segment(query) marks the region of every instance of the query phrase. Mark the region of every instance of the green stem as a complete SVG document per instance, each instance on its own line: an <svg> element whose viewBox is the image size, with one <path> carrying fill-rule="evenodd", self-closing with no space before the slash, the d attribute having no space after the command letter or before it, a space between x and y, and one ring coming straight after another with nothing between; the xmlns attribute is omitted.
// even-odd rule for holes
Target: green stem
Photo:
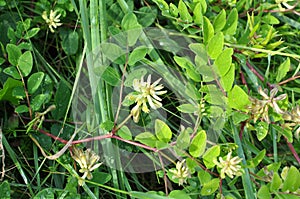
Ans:
<svg viewBox="0 0 300 199"><path fill-rule="evenodd" d="M271 127L272 136L273 140L272 139L273 143L273 150L274 162L278 162L278 155L277 140L277 135L276 131L272 126L271 124L270 128Z"/></svg>
<svg viewBox="0 0 300 199"><path fill-rule="evenodd" d="M242 176L242 180L245 193L245 198L247 199L251 199L256 198L254 194L255 193L253 188L249 172L248 168L246 168L244 169L245 173ZM246 166L247 164L245 156L243 149L243 146L239 136L239 133L231 118L230 117L230 122L232 130L234 141L238 146L237 152L239 157L242 158L242 163Z"/></svg>

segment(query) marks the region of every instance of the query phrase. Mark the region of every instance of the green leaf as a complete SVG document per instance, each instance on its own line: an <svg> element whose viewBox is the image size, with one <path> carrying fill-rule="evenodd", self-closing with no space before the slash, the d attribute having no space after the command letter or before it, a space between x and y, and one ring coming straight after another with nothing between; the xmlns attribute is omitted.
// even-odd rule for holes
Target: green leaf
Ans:
<svg viewBox="0 0 300 199"><path fill-rule="evenodd" d="M238 12L236 8L233 8L228 16L225 26L223 30L224 34L230 35L234 35L236 31L237 27L238 19Z"/></svg>
<svg viewBox="0 0 300 199"><path fill-rule="evenodd" d="M157 16L157 9L153 8L155 7L146 6L144 7L143 7L138 10L137 17L139 24L140 24L144 27L147 27L154 23L155 20Z"/></svg>
<svg viewBox="0 0 300 199"><path fill-rule="evenodd" d="M250 161L250 165L253 169L254 168L259 165L259 164L265 157L266 153L266 149L264 149L258 153L255 158L254 158Z"/></svg>
<svg viewBox="0 0 300 199"><path fill-rule="evenodd" d="M233 49L231 48L226 48L216 59L214 63L216 67L216 72L221 76L225 76L228 72L230 69L232 62Z"/></svg>
<svg viewBox="0 0 300 199"><path fill-rule="evenodd" d="M269 127L268 123L264 122L259 122L256 128L257 134L256 134L259 141L262 141L267 135Z"/></svg>
<svg viewBox="0 0 300 199"><path fill-rule="evenodd" d="M186 5L182 0L180 0L178 6L178 10L181 20L186 23L191 23L193 20L192 16L190 15Z"/></svg>
<svg viewBox="0 0 300 199"><path fill-rule="evenodd" d="M247 120L249 117L250 116L246 114L241 112L233 112L232 117L234 125L236 125L243 121Z"/></svg>
<svg viewBox="0 0 300 199"><path fill-rule="evenodd" d="M170 14L174 17L178 17L179 12L177 7L172 3L169 4L170 9L169 10Z"/></svg>
<svg viewBox="0 0 300 199"><path fill-rule="evenodd" d="M203 79L203 82L210 82L214 80L215 80L216 76L215 78L215 72L214 72L212 67L210 66L205 65L199 66L198 61L198 59L196 59L200 56L196 56L195 60L197 67L197 72L201 74Z"/></svg>
<svg viewBox="0 0 300 199"><path fill-rule="evenodd" d="M5 82L3 86L3 89L0 90L0 101L5 100L10 101L12 104L17 105L19 103L19 99L14 96L13 95L13 89L17 87L23 86L22 82L11 78L9 77Z"/></svg>
<svg viewBox="0 0 300 199"><path fill-rule="evenodd" d="M182 150L186 149L189 146L190 142L190 132L192 132L192 129L188 128L186 129L182 132L179 135L176 140L176 147L177 147Z"/></svg>
<svg viewBox="0 0 300 199"><path fill-rule="evenodd" d="M18 86L20 87L15 87L13 90L12 95L17 98L22 100L23 99L25 98L26 94L24 88L25 87Z"/></svg>
<svg viewBox="0 0 300 199"><path fill-rule="evenodd" d="M134 65L137 62L143 59L147 53L148 50L146 46L140 46L136 48L130 53L128 60L128 64L130 65Z"/></svg>
<svg viewBox="0 0 300 199"><path fill-rule="evenodd" d="M202 25L203 23L203 19L202 6L200 2L198 2L194 8L193 12L194 22L194 23L198 25Z"/></svg>
<svg viewBox="0 0 300 199"><path fill-rule="evenodd" d="M133 46L136 42L142 32L142 26L138 23L137 18L135 14L131 12L129 12L129 13L125 15L121 23L122 29L126 31L128 44L129 46Z"/></svg>
<svg viewBox="0 0 300 199"><path fill-rule="evenodd" d="M118 130L117 135L124 139L128 140L132 140L132 134L130 130L127 126L123 126Z"/></svg>
<svg viewBox="0 0 300 199"><path fill-rule="evenodd" d="M203 40L204 44L207 44L214 35L214 30L213 26L208 18L204 16L203 19L204 19L203 22Z"/></svg>
<svg viewBox="0 0 300 199"><path fill-rule="evenodd" d="M158 119L156 119L155 122L155 133L157 138L161 141L167 143L170 141L172 136L172 132L167 124L162 121Z"/></svg>
<svg viewBox="0 0 300 199"><path fill-rule="evenodd" d="M222 10L217 16L214 21L213 25L215 32L217 32L221 31L224 27L226 23L226 13L224 9L222 9Z"/></svg>
<svg viewBox="0 0 300 199"><path fill-rule="evenodd" d="M169 194L169 198L174 199L191 199L191 198L186 192L179 190L174 190Z"/></svg>
<svg viewBox="0 0 300 199"><path fill-rule="evenodd" d="M100 128L101 128L107 131L111 131L112 130L114 126L114 122L110 120L106 120L108 121L103 122L100 124Z"/></svg>
<svg viewBox="0 0 300 199"><path fill-rule="evenodd" d="M71 92L69 88L66 84L65 82L61 81L58 83L58 87L54 97L55 107L57 108L52 111L52 115L54 119L58 120L64 117L65 116L69 101L71 94ZM63 99L65 100L62 100Z"/></svg>
<svg viewBox="0 0 300 199"><path fill-rule="evenodd" d="M21 105L15 108L15 112L19 114L24 113L29 111L28 107L25 105Z"/></svg>
<svg viewBox="0 0 300 199"><path fill-rule="evenodd" d="M300 174L297 168L293 166L291 166L284 181L283 186L281 190L284 192L288 191L293 192L297 191L300 186Z"/></svg>
<svg viewBox="0 0 300 199"><path fill-rule="evenodd" d="M9 185L8 181L5 181L1 183L0 186L0 198L3 199L10 199L10 183Z"/></svg>
<svg viewBox="0 0 300 199"><path fill-rule="evenodd" d="M28 93L31 94L32 94L38 89L42 82L44 77L44 73L42 72L38 72L33 74L28 78L27 83Z"/></svg>
<svg viewBox="0 0 300 199"><path fill-rule="evenodd" d="M206 183L207 183L211 180L211 176L207 171L201 170L199 172L198 170L197 176L200 182L201 186L202 186Z"/></svg>
<svg viewBox="0 0 300 199"><path fill-rule="evenodd" d="M137 18L135 14L131 12L130 12L126 14L123 18L121 23L122 29L127 30L139 28L141 27L137 20Z"/></svg>
<svg viewBox="0 0 300 199"><path fill-rule="evenodd" d="M18 64L19 68L22 73L23 76L25 77L29 75L32 69L33 65L33 60L32 55L30 51L26 51L25 53L20 56L18 60Z"/></svg>
<svg viewBox="0 0 300 199"><path fill-rule="evenodd" d="M18 65L18 61L20 57L22 54L21 49L17 46L13 44L8 44L7 43L6 50L8 54L8 60L13 66L17 66Z"/></svg>
<svg viewBox="0 0 300 199"><path fill-rule="evenodd" d="M259 199L263 199L272 198L271 193L270 195L269 189L266 185L262 185L258 192L258 195L257 195Z"/></svg>
<svg viewBox="0 0 300 199"><path fill-rule="evenodd" d="M34 111L38 111L45 102L48 96L44 94L40 94L36 96L30 101L32 102L30 102L32 110ZM62 101L61 99L64 99L62 98L59 99ZM58 109L58 107L55 108Z"/></svg>
<svg viewBox="0 0 300 199"><path fill-rule="evenodd" d="M211 147L208 149L206 151L203 155L203 160L206 167L207 168L209 169L214 167L215 165L216 164L212 161L215 159L220 155L220 146L218 145L214 145L216 146Z"/></svg>
<svg viewBox="0 0 300 199"><path fill-rule="evenodd" d="M219 32L211 38L208 43L207 48L207 52L209 56L213 59L216 59L221 53L223 49L224 43L224 36L222 32ZM225 53L228 54L231 52L229 51Z"/></svg>
<svg viewBox="0 0 300 199"><path fill-rule="evenodd" d="M71 176L69 176L67 181L68 181L65 187L65 190L69 192L69 193L73 193L76 194L77 192L77 184L78 186L77 178L74 177L70 175Z"/></svg>
<svg viewBox="0 0 300 199"><path fill-rule="evenodd" d="M278 173L276 171L273 175L272 180L270 184L270 191L273 192L278 191L279 187L280 188L282 181Z"/></svg>
<svg viewBox="0 0 300 199"><path fill-rule="evenodd" d="M56 198L54 196L54 190L51 188L47 188L45 189L44 189L37 193L38 194L34 196L33 199L52 199Z"/></svg>
<svg viewBox="0 0 300 199"><path fill-rule="evenodd" d="M40 28L33 28L27 31L25 36L24 39L29 39L33 37L39 32Z"/></svg>
<svg viewBox="0 0 300 199"><path fill-rule="evenodd" d="M219 188L220 180L217 178L215 178L210 181L204 184L203 185L200 193L202 193L200 194L204 196L208 195L211 195Z"/></svg>
<svg viewBox="0 0 300 199"><path fill-rule="evenodd" d="M226 92L230 91L234 82L235 76L235 66L236 65L232 64L229 71L223 76L221 77L220 82L222 86Z"/></svg>
<svg viewBox="0 0 300 199"><path fill-rule="evenodd" d="M200 66L202 65L206 65L208 60L206 49L204 44L197 43L193 43L189 45L189 47L196 55L195 60L197 56L198 57L197 59L201 58L202 61L201 62Z"/></svg>
<svg viewBox="0 0 300 199"><path fill-rule="evenodd" d="M204 153L206 146L206 132L204 130L200 130L202 131L198 132L191 142L191 144L189 148L189 153L194 157L199 157Z"/></svg>
<svg viewBox="0 0 300 199"><path fill-rule="evenodd" d="M115 68L111 67L107 67L105 71L103 72L102 77L104 81L105 81L112 86L116 86L120 84L121 80L120 76L118 72Z"/></svg>
<svg viewBox="0 0 300 199"><path fill-rule="evenodd" d="M279 66L276 78L276 82L280 82L287 74L287 73L290 69L290 59L288 58L281 64L279 65L281 66Z"/></svg>
<svg viewBox="0 0 300 199"><path fill-rule="evenodd" d="M195 86L196 85L194 85L190 83L188 83L186 87L185 92L188 96L194 100L200 100L201 98L201 96L199 92Z"/></svg>
<svg viewBox="0 0 300 199"><path fill-rule="evenodd" d="M191 61L188 59L190 58L184 57L175 56L173 57L176 63L181 67L185 69L191 68L190 67L190 65L193 65Z"/></svg>
<svg viewBox="0 0 300 199"><path fill-rule="evenodd" d="M133 83L134 79L141 79L141 77L146 75L147 74L147 70L144 68L138 68L140 69L135 69L130 72L126 77L124 84L127 87L131 87Z"/></svg>
<svg viewBox="0 0 300 199"><path fill-rule="evenodd" d="M113 43L103 43L100 45L101 51L103 54L104 58L107 58L113 62L116 62L114 61L118 60L125 63L125 57L124 55L126 54L124 50L119 46Z"/></svg>
<svg viewBox="0 0 300 199"><path fill-rule="evenodd" d="M236 84L230 92L228 92L228 103L230 107L239 110L244 110L246 106L250 104L250 101L248 96L242 88L241 88L237 85Z"/></svg>
<svg viewBox="0 0 300 199"><path fill-rule="evenodd" d="M76 54L76 53L78 49L78 45L79 37L77 32L76 31L68 30L70 31L66 31L62 37L63 37L61 44L63 49L67 55L72 55Z"/></svg>
<svg viewBox="0 0 300 199"><path fill-rule="evenodd" d="M15 79L21 79L21 77L16 67L15 66L11 66L6 68L2 71L6 74L9 75Z"/></svg>
<svg viewBox="0 0 300 199"><path fill-rule="evenodd" d="M111 174L103 172L99 172L97 171L92 173L93 177L91 180L93 182L100 184L104 184L110 181L112 176L111 175Z"/></svg>
<svg viewBox="0 0 300 199"><path fill-rule="evenodd" d="M135 140L141 142L141 143L151 147L155 147L156 145L157 140L156 136L149 132L146 132L138 134L135 138Z"/></svg>
<svg viewBox="0 0 300 199"><path fill-rule="evenodd" d="M189 104L183 104L179 106L178 105L177 109L182 112L185 113L195 113L193 112L197 111L197 107L193 106L195 105Z"/></svg>

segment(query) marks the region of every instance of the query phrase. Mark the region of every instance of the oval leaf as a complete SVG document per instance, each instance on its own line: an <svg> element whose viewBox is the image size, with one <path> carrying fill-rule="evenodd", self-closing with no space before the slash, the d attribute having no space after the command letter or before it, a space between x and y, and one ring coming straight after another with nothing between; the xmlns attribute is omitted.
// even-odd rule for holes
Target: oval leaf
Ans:
<svg viewBox="0 0 300 199"><path fill-rule="evenodd" d="M39 87L41 84L44 77L44 73L42 72L38 72L33 74L28 78L27 85L29 94L33 94Z"/></svg>
<svg viewBox="0 0 300 199"><path fill-rule="evenodd" d="M169 142L172 136L172 132L167 124L166 124L162 121L158 119L155 122L155 133L157 137L160 141L162 141L166 143Z"/></svg>
<svg viewBox="0 0 300 199"><path fill-rule="evenodd" d="M143 132L145 133L138 134L135 138L135 140L141 142L141 143L151 147L155 147L156 146L157 138L152 133L148 132Z"/></svg>
<svg viewBox="0 0 300 199"><path fill-rule="evenodd" d="M189 152L193 157L197 157L201 156L204 152L206 147L206 137L207 139L206 132L203 130L197 133L197 134L193 139L189 148Z"/></svg>
<svg viewBox="0 0 300 199"><path fill-rule="evenodd" d="M17 46L13 44L7 44L6 49L6 50L8 54L8 61L14 66L16 66L18 63L19 57L20 57L22 53L21 54L21 49Z"/></svg>
<svg viewBox="0 0 300 199"><path fill-rule="evenodd" d="M213 59L215 59L221 54L224 44L224 36L222 32L219 32L209 40L207 47L207 52L209 56Z"/></svg>
<svg viewBox="0 0 300 199"><path fill-rule="evenodd" d="M33 64L33 60L32 55L30 51L27 51L23 54L22 54L18 60L18 65L23 76L25 77L29 75L32 69Z"/></svg>

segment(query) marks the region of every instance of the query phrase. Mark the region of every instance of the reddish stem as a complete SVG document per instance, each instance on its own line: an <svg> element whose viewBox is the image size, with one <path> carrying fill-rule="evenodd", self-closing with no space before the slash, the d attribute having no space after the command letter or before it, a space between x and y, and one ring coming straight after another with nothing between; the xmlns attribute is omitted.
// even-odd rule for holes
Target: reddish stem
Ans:
<svg viewBox="0 0 300 199"><path fill-rule="evenodd" d="M288 138L285 138L289 148L292 153L300 166L300 159L296 151L295 150L295 149L292 144L293 143L291 143L286 139Z"/></svg>

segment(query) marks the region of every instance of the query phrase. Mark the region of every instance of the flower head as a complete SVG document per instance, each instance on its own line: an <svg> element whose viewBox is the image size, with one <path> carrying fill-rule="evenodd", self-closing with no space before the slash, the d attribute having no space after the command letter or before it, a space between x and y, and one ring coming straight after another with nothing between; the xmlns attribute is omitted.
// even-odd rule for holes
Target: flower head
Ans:
<svg viewBox="0 0 300 199"><path fill-rule="evenodd" d="M273 88L270 92L270 96L268 95L266 90L263 90L260 86L258 89L259 94L264 98L261 100L253 98L250 98L251 103L252 102L251 106L248 107L251 111L253 115L254 119L254 123L260 116L267 122L270 123L268 112L270 106L275 112L279 114L283 114L284 112L285 111L281 110L277 103L277 101L280 101L286 98L287 95L286 94L282 94L277 97L275 97L278 91L278 88Z"/></svg>
<svg viewBox="0 0 300 199"><path fill-rule="evenodd" d="M73 151L72 158L79 164L80 168L79 172L82 173L84 173L79 182L80 185L83 185L83 181L85 178L90 179L92 179L92 174L91 172L100 166L103 163L96 163L98 162L100 158L95 152L90 149L88 149L85 151L82 150L75 147L74 146Z"/></svg>
<svg viewBox="0 0 300 199"><path fill-rule="evenodd" d="M178 161L176 164L176 170L175 168L168 170L173 174L172 179L178 179L178 183L180 187L181 184L182 186L184 182L185 184L188 177L189 178L191 174L190 173L189 169L184 165L185 161L186 160L181 160L183 161Z"/></svg>
<svg viewBox="0 0 300 199"><path fill-rule="evenodd" d="M136 103L135 107L131 110L131 115L132 113L134 122L138 122L141 110L146 113L149 113L150 111L148 107L148 104L152 109L156 109L162 107L162 102L161 104L162 99L158 96L164 94L168 91L162 91L163 87L164 88L162 84L158 84L161 80L161 78L157 80L153 83L151 85L151 75L148 75L146 83L144 80L144 76L142 76L140 80L136 79L133 82L133 89L135 90L135 94L130 94L129 97L132 100Z"/></svg>
<svg viewBox="0 0 300 199"><path fill-rule="evenodd" d="M60 21L59 17L60 19L61 14L58 14L57 16L57 9L56 11L50 10L50 14L48 19L47 12L45 11L43 12L42 17L48 25L51 32L54 33L54 28L58 28L57 27L62 25L62 23L59 23Z"/></svg>
<svg viewBox="0 0 300 199"><path fill-rule="evenodd" d="M217 167L221 169L220 173L220 177L223 178L225 178L225 174L231 178L235 177L233 176L238 176L242 175L243 171L240 165L238 164L240 163L242 159L237 156L235 157L231 157L232 153L233 152L229 152L227 155L226 160L225 160L221 157L219 157L219 163L216 159L214 162L217 166Z"/></svg>

